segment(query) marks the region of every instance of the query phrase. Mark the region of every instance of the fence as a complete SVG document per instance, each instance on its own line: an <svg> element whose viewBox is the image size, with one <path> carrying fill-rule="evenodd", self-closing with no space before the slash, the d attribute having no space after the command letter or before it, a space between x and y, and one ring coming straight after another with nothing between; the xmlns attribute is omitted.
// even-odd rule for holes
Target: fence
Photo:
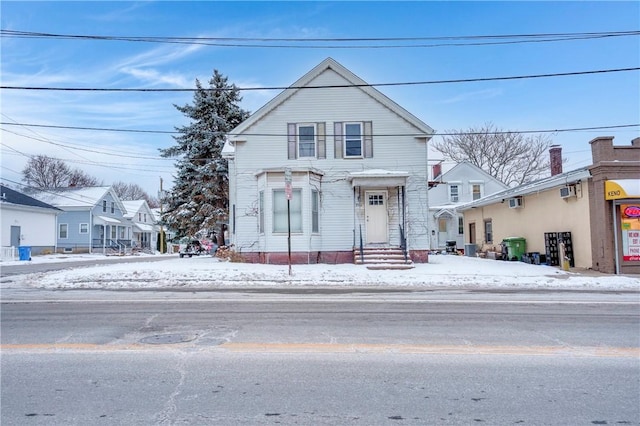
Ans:
<svg viewBox="0 0 640 426"><path fill-rule="evenodd" d="M11 261L18 260L18 248L16 247L10 246L12 247L1 247L0 257L0 261Z"/></svg>

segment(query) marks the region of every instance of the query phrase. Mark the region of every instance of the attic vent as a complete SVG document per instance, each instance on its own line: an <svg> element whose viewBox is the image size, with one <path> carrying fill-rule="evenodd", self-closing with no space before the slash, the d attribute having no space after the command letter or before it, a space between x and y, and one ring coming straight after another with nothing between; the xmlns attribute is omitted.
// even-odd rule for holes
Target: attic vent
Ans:
<svg viewBox="0 0 640 426"><path fill-rule="evenodd" d="M508 201L509 204L509 208L515 209L516 208L522 208L523 204L523 202L522 197L516 197L514 198L510 198Z"/></svg>

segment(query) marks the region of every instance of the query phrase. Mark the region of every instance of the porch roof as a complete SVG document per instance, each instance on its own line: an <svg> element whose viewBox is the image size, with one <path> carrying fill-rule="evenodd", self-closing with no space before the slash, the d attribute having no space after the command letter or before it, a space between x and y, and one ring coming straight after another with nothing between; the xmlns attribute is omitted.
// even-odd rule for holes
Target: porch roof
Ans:
<svg viewBox="0 0 640 426"><path fill-rule="evenodd" d="M110 224L119 224L123 223L119 220L115 218L104 216L96 216L96 218L93 223L105 225Z"/></svg>
<svg viewBox="0 0 640 426"><path fill-rule="evenodd" d="M379 169L372 169L356 172L350 172L348 175L348 179L351 183L353 187L382 187L405 186L407 177L409 176L409 172L399 171L394 171Z"/></svg>
<svg viewBox="0 0 640 426"><path fill-rule="evenodd" d="M134 223L134 227L139 229L140 231L145 232L152 232L153 230L153 226L148 224L136 223Z"/></svg>

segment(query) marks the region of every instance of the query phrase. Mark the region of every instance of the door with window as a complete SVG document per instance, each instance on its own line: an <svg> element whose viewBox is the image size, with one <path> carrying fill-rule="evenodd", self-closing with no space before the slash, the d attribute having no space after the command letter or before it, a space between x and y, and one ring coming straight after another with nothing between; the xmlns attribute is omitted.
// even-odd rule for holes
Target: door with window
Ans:
<svg viewBox="0 0 640 426"><path fill-rule="evenodd" d="M367 191L366 196L365 214L366 218L366 244L388 243L388 226L387 217L386 194L385 192L371 192Z"/></svg>

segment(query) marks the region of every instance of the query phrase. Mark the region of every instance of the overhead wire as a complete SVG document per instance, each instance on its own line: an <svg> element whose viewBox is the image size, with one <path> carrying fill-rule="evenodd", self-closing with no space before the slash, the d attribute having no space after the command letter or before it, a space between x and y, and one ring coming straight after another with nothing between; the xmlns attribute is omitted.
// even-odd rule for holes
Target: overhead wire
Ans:
<svg viewBox="0 0 640 426"><path fill-rule="evenodd" d="M219 88L215 87L203 88L91 88L71 87L17 86L0 86L0 89L13 90L48 91L93 92L190 92L203 91L214 92L237 91L282 90L292 89L296 90L305 89L347 88L370 87L410 86L421 85L464 83L494 81L500 81L543 78L572 76L596 74L636 71L640 70L640 67L628 67L624 68L554 73L513 76L456 79L406 82L372 83L333 85L278 86L266 87L239 87L235 86Z"/></svg>

